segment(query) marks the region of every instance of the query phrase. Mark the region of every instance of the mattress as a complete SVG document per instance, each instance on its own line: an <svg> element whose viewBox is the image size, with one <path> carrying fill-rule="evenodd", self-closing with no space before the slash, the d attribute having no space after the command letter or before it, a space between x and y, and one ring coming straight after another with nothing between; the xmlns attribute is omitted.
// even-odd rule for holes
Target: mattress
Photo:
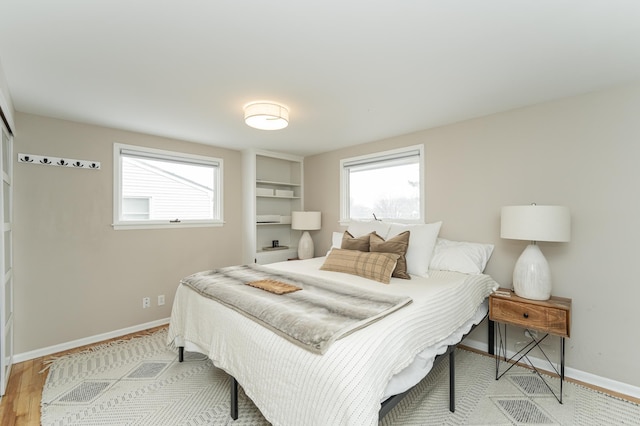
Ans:
<svg viewBox="0 0 640 426"><path fill-rule="evenodd" d="M324 258L315 258L304 261L286 262L269 265L275 269L321 277L360 288L411 296L413 303L369 326L335 342L324 355L317 355L296 346L256 323L210 299L204 298L184 286L179 286L174 303L169 331L169 342L206 353L216 366L235 377L265 417L274 425L376 425L381 401L414 385L430 370L435 354L458 342L466 330L483 317L485 299L498 285L489 276L433 271L429 278L414 277L410 280L394 279L387 285L351 275L319 270Z"/></svg>

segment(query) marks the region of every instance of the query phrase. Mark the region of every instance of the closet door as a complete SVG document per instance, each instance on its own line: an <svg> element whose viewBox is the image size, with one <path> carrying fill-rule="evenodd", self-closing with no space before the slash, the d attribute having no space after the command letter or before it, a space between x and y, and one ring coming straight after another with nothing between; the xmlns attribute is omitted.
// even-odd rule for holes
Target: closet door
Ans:
<svg viewBox="0 0 640 426"><path fill-rule="evenodd" d="M2 227L0 247L0 290L0 396L5 394L7 384L13 360L13 298L14 290L13 286L12 255L12 172L13 165L12 160L12 138L2 123L2 146L0 152L0 158L2 182L2 190L0 194L0 223Z"/></svg>

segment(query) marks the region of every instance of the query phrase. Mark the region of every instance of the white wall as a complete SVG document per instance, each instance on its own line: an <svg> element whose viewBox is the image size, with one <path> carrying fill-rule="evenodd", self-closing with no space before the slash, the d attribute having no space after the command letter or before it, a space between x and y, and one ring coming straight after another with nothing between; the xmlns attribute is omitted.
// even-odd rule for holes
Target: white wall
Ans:
<svg viewBox="0 0 640 426"><path fill-rule="evenodd" d="M486 271L504 286L510 286L513 265L528 242L499 239L499 215L502 206L532 203L565 205L570 208L572 216L572 240L568 243L539 243L550 264L555 295L573 298L571 339L567 340L567 367L640 387L640 371L635 360L640 352L636 314L640 293L636 269L640 231L640 197L637 192L640 181L640 83L512 111L305 158L305 208L323 212L323 229L313 233L317 255L323 253L330 245L331 232L339 229L339 159L402 146L424 144L426 156L426 205L428 222L443 220L441 236L452 239L495 243L496 248ZM486 341L486 328L473 334L474 339Z"/></svg>
<svg viewBox="0 0 640 426"><path fill-rule="evenodd" d="M21 113L16 113L17 133L14 146L16 153L37 154L102 162L100 171L17 163L14 158L14 262L15 284L15 353L18 354L168 318L179 279L198 271L241 263L242 207L241 192L242 180L240 151L231 150ZM113 146L114 142L222 158L224 162L224 227L176 229L114 230L111 225L113 221ZM152 308L142 309L142 299L145 295L152 298ZM166 305L157 307L157 297L160 293L166 295Z"/></svg>

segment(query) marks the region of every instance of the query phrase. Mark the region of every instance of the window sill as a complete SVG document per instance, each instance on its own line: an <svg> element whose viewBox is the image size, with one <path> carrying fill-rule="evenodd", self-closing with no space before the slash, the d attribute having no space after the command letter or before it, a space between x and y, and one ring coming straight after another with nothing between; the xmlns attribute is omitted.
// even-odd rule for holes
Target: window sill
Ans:
<svg viewBox="0 0 640 426"><path fill-rule="evenodd" d="M207 227L221 227L225 224L222 220L215 222L191 222L169 223L164 222L160 223L122 223L112 224L113 230L129 230L152 229L184 228Z"/></svg>

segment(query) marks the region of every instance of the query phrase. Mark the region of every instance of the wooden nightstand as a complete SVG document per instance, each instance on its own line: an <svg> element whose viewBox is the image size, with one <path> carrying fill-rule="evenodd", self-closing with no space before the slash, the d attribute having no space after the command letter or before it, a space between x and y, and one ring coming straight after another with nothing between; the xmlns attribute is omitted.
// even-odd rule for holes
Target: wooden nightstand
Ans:
<svg viewBox="0 0 640 426"><path fill-rule="evenodd" d="M548 300L544 301L531 300L520 297L510 290L502 288L489 296L489 319L498 323L494 330L494 338L496 365L496 381L524 358L547 385L558 401L562 404L562 392L564 377L565 338L570 337L571 299L558 297L552 297ZM537 338L530 332L531 341L507 360L507 351L506 328L507 324L524 328L528 330L541 332L546 334L541 338ZM529 352L536 347L540 350L560 379L560 391L559 396L555 394L544 378L528 357ZM560 372L549 359L539 344L550 335L555 335L560 337L561 352L560 357ZM501 359L511 364L504 372L499 373ZM503 325L502 330L499 324Z"/></svg>

